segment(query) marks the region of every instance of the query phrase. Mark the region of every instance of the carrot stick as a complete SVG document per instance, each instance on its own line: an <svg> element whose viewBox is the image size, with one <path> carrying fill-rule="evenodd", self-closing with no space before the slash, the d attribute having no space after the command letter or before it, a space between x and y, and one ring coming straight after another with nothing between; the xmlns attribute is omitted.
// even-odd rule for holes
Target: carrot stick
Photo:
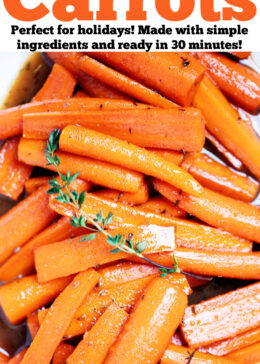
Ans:
<svg viewBox="0 0 260 364"><path fill-rule="evenodd" d="M148 148L148 150L165 159L175 164L179 165L183 162L184 158L184 151L179 151L181 152L171 150L167 150L155 148Z"/></svg>
<svg viewBox="0 0 260 364"><path fill-rule="evenodd" d="M82 98L89 97L89 96L85 91L81 90L80 90L78 91L74 94L75 99L76 98Z"/></svg>
<svg viewBox="0 0 260 364"><path fill-rule="evenodd" d="M11 323L14 324L18 323L28 315L53 300L66 286L71 281L71 277L64 278L55 280L51 282L41 283L38 282L36 275L32 275L14 281L0 287L0 293L1 305L6 316Z"/></svg>
<svg viewBox="0 0 260 364"><path fill-rule="evenodd" d="M193 101L193 105L201 110L206 120L206 127L222 144L244 163L245 166L258 178L260 178L260 161L259 157L260 151L260 142L258 137L248 125L240 117L238 113L229 103L221 92L206 75L200 84Z"/></svg>
<svg viewBox="0 0 260 364"><path fill-rule="evenodd" d="M85 202L82 206L83 211L95 218L95 213L98 211L103 211L105 217L112 211L114 217L112 225L116 226L124 224L135 225L155 224L161 226L175 226L175 233L176 243L178 247L182 247L196 249L202 249L218 251L248 252L252 251L252 243L247 240L239 238L229 233L204 225L176 218L170 218L157 214L149 212L139 207L134 208L128 205L114 202L100 198L91 194L86 194L85 198ZM50 201L50 207L60 214L67 216L72 216L77 215L77 212L68 206L58 202L55 198L55 196L51 196Z"/></svg>
<svg viewBox="0 0 260 364"><path fill-rule="evenodd" d="M141 208L147 211L149 211L153 212L157 214L162 214L167 217L173 217L186 218L187 216L186 212L177 206L166 199L162 196L158 196L151 198L145 203L139 206Z"/></svg>
<svg viewBox="0 0 260 364"><path fill-rule="evenodd" d="M201 80L205 71L204 67L200 65L198 61L189 56L188 54L184 53L156 52L158 53L116 52L111 53L105 52L99 52L95 53L88 53L92 56L102 61L112 67L140 82L146 86L156 90L164 96L182 106L190 106L198 84ZM161 72L157 72L159 68Z"/></svg>
<svg viewBox="0 0 260 364"><path fill-rule="evenodd" d="M10 357L4 354L5 353L0 352L0 364L3 364L8 363L10 358L8 358Z"/></svg>
<svg viewBox="0 0 260 364"><path fill-rule="evenodd" d="M21 364L44 364L50 362L57 347L62 340L63 336L65 333L78 308L95 285L98 282L99 276L97 272L93 270L89 270L78 274L73 280L55 300L47 314L37 334L29 348Z"/></svg>
<svg viewBox="0 0 260 364"><path fill-rule="evenodd" d="M129 254L122 252L115 254L111 252L112 248L106 241L106 236L101 234L97 234L95 239L90 241L82 241L82 237L78 237L49 245L45 245L40 247L35 250L35 265L39 282L45 282L60 277L80 272L89 268L94 267L98 264L100 265L126 258ZM174 228L170 227L160 227L152 224L148 226L124 226L107 232L113 236L120 234L127 238L129 234L133 234L133 243L136 244L147 240L147 247L145 250L148 254L158 252L171 251L175 248Z"/></svg>
<svg viewBox="0 0 260 364"><path fill-rule="evenodd" d="M0 263L4 262L9 257L10 257L15 249L23 245L36 234L38 233L53 221L57 215L53 210L49 208L49 198L46 192L49 188L47 186L43 186L19 203L0 218L0 238L1 242L0 251Z"/></svg>
<svg viewBox="0 0 260 364"><path fill-rule="evenodd" d="M191 359L190 363L199 364L233 364L238 363L232 359L216 357L212 355L193 350L187 347L170 344L167 348L160 362L162 364L186 364Z"/></svg>
<svg viewBox="0 0 260 364"><path fill-rule="evenodd" d="M210 279L208 276L207 279L202 279L202 277L199 279L194 277L188 276L186 276L188 282L191 288L194 288L201 287L201 286L209 284L210 280Z"/></svg>
<svg viewBox="0 0 260 364"><path fill-rule="evenodd" d="M85 334L83 340L79 343L71 356L67 360L67 364L89 363L102 364L110 348L114 343L118 336L128 316L126 312L117 305L112 303L105 311L91 330Z"/></svg>
<svg viewBox="0 0 260 364"><path fill-rule="evenodd" d="M28 349L26 348L24 348L24 349L14 356L8 363L9 364L20 364L22 361Z"/></svg>
<svg viewBox="0 0 260 364"><path fill-rule="evenodd" d="M36 190L43 185L46 185L48 182L52 177L50 176L43 176L39 177L35 177L28 179L25 183L25 191L28 196Z"/></svg>
<svg viewBox="0 0 260 364"><path fill-rule="evenodd" d="M59 143L61 150L87 156L101 160L108 161L122 166L126 165L130 168L137 171L160 178L182 189L186 192L196 195L200 195L203 191L202 187L195 179L182 169L172 163L165 160L151 152L113 137L88 129L72 125L66 127L61 134Z"/></svg>
<svg viewBox="0 0 260 364"><path fill-rule="evenodd" d="M32 167L25 164L17 160L17 154L19 139L15 137L6 140L0 152L0 194L7 196L15 200L18 198L23 191L26 180L28 179L32 171Z"/></svg>
<svg viewBox="0 0 260 364"><path fill-rule="evenodd" d="M56 153L59 158L61 163L59 167L62 173L66 173L68 170L72 173L80 172L80 178L106 187L129 192L137 192L142 185L143 184L144 176L137 172L115 165L90 158L81 157L76 155L73 155L69 153L58 152ZM56 170L55 166L47 166L44 150L46 143L45 141L39 141L27 139L21 139L18 149L18 158L28 164L45 168L55 171Z"/></svg>
<svg viewBox="0 0 260 364"><path fill-rule="evenodd" d="M154 182L155 189L172 202L175 203L177 202L179 207L208 224L225 230L241 237L247 239L260 243L260 212L258 208L242 201L236 200L204 188L203 194L199 197L195 197L181 192L167 183L156 179Z"/></svg>
<svg viewBox="0 0 260 364"><path fill-rule="evenodd" d="M228 355L227 358L229 358L241 363L250 364L254 364L259 362L260 358L260 343L257 343L240 350L238 350Z"/></svg>
<svg viewBox="0 0 260 364"><path fill-rule="evenodd" d="M260 76L253 70L223 55L209 52L197 52L196 56L205 67L207 67L209 73L212 78L225 95L234 103L240 107L250 112L256 112L260 106Z"/></svg>
<svg viewBox="0 0 260 364"><path fill-rule="evenodd" d="M104 363L106 364L113 363L129 363L133 364L152 363L157 363L163 354L173 334L177 328L182 318L187 302L187 297L178 287L170 284L161 278L155 278L148 286L131 314L118 339L111 349Z"/></svg>
<svg viewBox="0 0 260 364"><path fill-rule="evenodd" d="M77 82L70 72L60 65L55 63L52 70L47 79L42 87L34 97L31 101L41 101L51 99L66 98L70 98L73 94L73 92Z"/></svg>
<svg viewBox="0 0 260 364"><path fill-rule="evenodd" d="M260 304L259 302L260 282L241 288L223 295L220 295L211 299L189 307L185 311L181 327L182 334L190 347L197 348L201 346L210 344L213 342L236 336L242 333L257 327L260 323Z"/></svg>
<svg viewBox="0 0 260 364"><path fill-rule="evenodd" d="M35 313L30 313L27 317L26 323L32 339L33 340L37 333L40 327L40 322L39 324L38 316L37 312L33 312Z"/></svg>
<svg viewBox="0 0 260 364"><path fill-rule="evenodd" d="M240 59L244 59L248 58L251 54L251 52L231 52L229 53L236 57Z"/></svg>
<svg viewBox="0 0 260 364"><path fill-rule="evenodd" d="M107 66L87 56L83 56L81 59L80 66L81 71L93 77L106 84L119 90L124 93L129 95L135 99L148 104L164 108L170 108L177 107L177 105L171 101L152 90L146 87L142 84Z"/></svg>
<svg viewBox="0 0 260 364"><path fill-rule="evenodd" d="M75 349L75 347L74 346L61 342L63 343L60 343L54 353L52 360L52 364L64 364L68 358L73 352Z"/></svg>

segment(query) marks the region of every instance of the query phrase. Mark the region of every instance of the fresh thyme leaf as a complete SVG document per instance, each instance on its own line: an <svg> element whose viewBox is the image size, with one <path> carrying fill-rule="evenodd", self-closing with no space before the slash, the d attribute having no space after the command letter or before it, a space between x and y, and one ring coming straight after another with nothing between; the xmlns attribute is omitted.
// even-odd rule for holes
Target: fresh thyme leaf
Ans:
<svg viewBox="0 0 260 364"><path fill-rule="evenodd" d="M84 236L79 239L80 242L90 241L95 239L96 238L96 234L94 233L90 234Z"/></svg>
<svg viewBox="0 0 260 364"><path fill-rule="evenodd" d="M117 248L112 250L111 249L110 253L114 253L115 254L120 252L120 249Z"/></svg>
<svg viewBox="0 0 260 364"><path fill-rule="evenodd" d="M147 241L142 241L144 242L141 242L137 244L136 243L135 250L136 252L141 253L146 249L147 245Z"/></svg>
<svg viewBox="0 0 260 364"><path fill-rule="evenodd" d="M111 212L109 212L108 216L104 219L103 223L104 227L109 224L112 223L113 219L113 213Z"/></svg>
<svg viewBox="0 0 260 364"><path fill-rule="evenodd" d="M73 182L75 180L77 180L75 179L79 176L80 172L78 172L76 173L69 178L69 183Z"/></svg>
<svg viewBox="0 0 260 364"><path fill-rule="evenodd" d="M169 274L165 273L163 273L159 276L163 278L167 276Z"/></svg>
<svg viewBox="0 0 260 364"><path fill-rule="evenodd" d="M85 191L81 192L81 193L79 197L78 202L80 206L81 207L85 200Z"/></svg>
<svg viewBox="0 0 260 364"><path fill-rule="evenodd" d="M60 187L56 186L58 187L54 187L48 190L47 193L48 194L55 194L60 192Z"/></svg>
<svg viewBox="0 0 260 364"><path fill-rule="evenodd" d="M117 242L115 238L111 236L108 236L106 240L109 244L113 246L117 245Z"/></svg>

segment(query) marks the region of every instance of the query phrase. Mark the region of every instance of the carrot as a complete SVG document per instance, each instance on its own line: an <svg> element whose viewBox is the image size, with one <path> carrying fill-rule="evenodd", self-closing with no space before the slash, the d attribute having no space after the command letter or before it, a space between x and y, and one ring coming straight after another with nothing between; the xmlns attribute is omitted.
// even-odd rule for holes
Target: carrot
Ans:
<svg viewBox="0 0 260 364"><path fill-rule="evenodd" d="M221 92L206 75L200 84L193 101L193 105L201 110L206 120L206 126L209 131L229 150L244 163L245 166L258 178L260 178L260 161L259 157L260 151L260 143L259 139L253 130L248 126L246 122L241 119L238 113L229 103Z"/></svg>
<svg viewBox="0 0 260 364"><path fill-rule="evenodd" d="M89 97L89 96L85 91L81 90L80 90L76 92L73 97L78 98L82 98Z"/></svg>
<svg viewBox="0 0 260 364"><path fill-rule="evenodd" d="M157 363L163 354L173 334L177 328L182 318L187 302L187 297L178 287L170 284L161 278L155 278L148 286L136 305L135 309L131 314L116 342L112 347L104 363L139 363Z"/></svg>
<svg viewBox="0 0 260 364"><path fill-rule="evenodd" d="M69 153L58 152L56 153L59 158L61 163L59 167L62 173L67 173L68 169L72 173L80 172L80 178L106 187L129 192L137 192L143 183L144 177L142 174L119 166L89 158L73 155ZM27 139L21 139L18 149L18 155L19 159L31 165L35 165L55 171L56 169L54 165L47 166L44 150L46 143L45 141L39 141Z"/></svg>
<svg viewBox="0 0 260 364"><path fill-rule="evenodd" d="M54 353L52 360L52 364L64 364L68 358L73 352L75 348L74 346L68 344L61 342L63 343L60 343Z"/></svg>
<svg viewBox="0 0 260 364"><path fill-rule="evenodd" d="M210 277L207 277L207 279L202 279L202 277L199 279L194 277L188 276L186 276L188 282L191 288L195 288L200 287L204 285L209 284L210 280Z"/></svg>
<svg viewBox="0 0 260 364"><path fill-rule="evenodd" d="M8 363L10 358L8 358L10 357L4 354L5 353L0 352L0 364Z"/></svg>
<svg viewBox="0 0 260 364"><path fill-rule="evenodd" d="M53 300L66 286L71 281L71 277L64 278L55 280L51 282L41 283L38 282L36 275L32 275L14 281L0 287L0 295L1 305L6 316L11 323L15 324L27 317L27 315L33 312Z"/></svg>
<svg viewBox="0 0 260 364"><path fill-rule="evenodd" d="M201 346L210 344L213 342L233 337L247 331L257 327L260 323L260 305L259 301L260 283L256 283L216 297L192 306L188 307L185 312L181 327L182 334L190 347L197 348Z"/></svg>
<svg viewBox="0 0 260 364"><path fill-rule="evenodd" d="M177 206L166 199L162 196L155 196L157 197L150 198L147 202L140 205L140 208L144 209L144 210L153 212L157 214L163 214L164 216L171 217L175 217L184 218L187 216L186 212L181 209Z"/></svg>
<svg viewBox="0 0 260 364"><path fill-rule="evenodd" d="M253 70L223 55L209 52L199 52L195 55L205 67L207 67L209 73L212 78L225 95L234 103L250 112L254 112L258 110L260 106L260 76Z"/></svg>
<svg viewBox="0 0 260 364"><path fill-rule="evenodd" d="M13 199L16 200L20 195L23 191L26 180L28 179L32 171L32 167L25 164L17 160L17 154L19 139L15 137L6 140L0 152L0 194L4 195Z"/></svg>
<svg viewBox="0 0 260 364"><path fill-rule="evenodd" d="M37 312L32 312L34 313L30 313L27 317L26 323L32 339L33 340L37 333L40 327L39 320L38 321L38 316Z"/></svg>
<svg viewBox="0 0 260 364"><path fill-rule="evenodd" d="M78 237L53 244L41 246L35 250L35 264L39 282L45 282L60 277L76 273L96 266L126 258L128 254L123 252L113 253L111 245L106 242L107 237L102 234L97 234L95 240L86 241L82 241L82 237ZM134 245L143 241L147 241L147 246L145 250L148 254L158 252L171 251L175 248L174 228L170 227L160 227L152 224L148 226L124 226L107 232L111 235L116 237L118 233L127 238L129 234L133 234L132 240Z"/></svg>
<svg viewBox="0 0 260 364"><path fill-rule="evenodd" d="M26 348L25 348L22 350L17 354L10 360L9 360L8 364L20 364L22 361L28 349Z"/></svg>
<svg viewBox="0 0 260 364"><path fill-rule="evenodd" d="M38 233L53 221L57 215L53 210L49 208L49 198L46 192L49 188L47 186L43 186L15 206L0 218L0 238L1 242L0 251L0 263L4 262L9 257L10 257L15 249L23 245L36 234Z"/></svg>
<svg viewBox="0 0 260 364"><path fill-rule="evenodd" d="M171 101L152 90L146 87L142 84L111 68L87 56L82 56L80 64L80 69L85 73L106 84L119 90L124 93L129 95L135 99L148 104L164 108L168 108L177 107L177 105Z"/></svg>
<svg viewBox="0 0 260 364"><path fill-rule="evenodd" d="M171 343L167 348L164 354L161 359L160 364L186 364L190 359L190 363L199 364L234 364L237 362L231 359L216 357L212 355L195 351L190 348L182 346L178 346Z"/></svg>
<svg viewBox="0 0 260 364"><path fill-rule="evenodd" d="M179 151L181 152L171 150L167 150L155 148L148 148L148 150L165 159L175 164L180 165L184 159L184 151Z"/></svg>
<svg viewBox="0 0 260 364"><path fill-rule="evenodd" d="M56 299L52 305L40 327L39 331L33 341L25 355L22 364L44 364L50 362L57 347L62 340L64 334L75 314L78 308L95 285L98 282L99 276L97 272L93 270L89 270L78 274L73 280Z"/></svg>
<svg viewBox="0 0 260 364"><path fill-rule="evenodd" d="M251 54L251 52L231 52L229 53L236 57L240 59L244 59L248 58Z"/></svg>
<svg viewBox="0 0 260 364"><path fill-rule="evenodd" d="M112 67L140 82L149 88L154 89L167 98L183 106L190 106L198 84L201 80L205 71L204 67L196 60L191 57L186 53L154 52L147 53L129 52L99 52L95 53L88 53L92 56L102 61Z"/></svg>
<svg viewBox="0 0 260 364"><path fill-rule="evenodd" d="M25 191L28 196L36 190L43 185L46 185L48 182L52 177L50 176L43 176L39 177L35 177L28 179L25 183Z"/></svg>
<svg viewBox="0 0 260 364"><path fill-rule="evenodd" d="M114 217L112 225L118 226L123 224L134 225L139 225L152 224L162 226L175 226L175 233L176 245L180 247L218 251L248 252L252 251L252 243L247 240L237 237L229 233L200 224L176 218L170 218L157 214L149 212L139 207L134 208L128 205L114 202L100 198L91 194L86 194L85 198L85 202L82 206L83 211L95 218L96 211L103 211L105 217L112 211ZM51 196L50 201L50 207L60 214L67 216L72 216L77 215L77 212L67 205L58 202L55 198L55 196Z"/></svg>
<svg viewBox="0 0 260 364"><path fill-rule="evenodd" d="M91 330L85 334L83 340L79 343L71 356L67 360L67 364L89 363L102 364L110 348L114 343L118 336L128 316L126 312L117 305L112 303L105 311Z"/></svg>
<svg viewBox="0 0 260 364"><path fill-rule="evenodd" d="M179 207L210 225L220 228L246 239L249 239L260 243L260 212L258 208L242 201L236 200L204 188L203 194L199 197L195 197L179 191L175 188L168 184L155 179L154 184L155 189L172 202L177 203Z"/></svg>
<svg viewBox="0 0 260 364"><path fill-rule="evenodd" d="M122 166L126 165L130 168L137 171L160 178L182 189L186 192L196 195L200 195L203 191L202 187L195 179L182 169L170 162L166 161L153 153L134 145L110 136L88 129L72 125L66 127L61 134L59 143L61 150L87 156L114 163Z"/></svg>
<svg viewBox="0 0 260 364"><path fill-rule="evenodd" d="M42 87L34 97L31 101L41 101L51 99L66 98L70 98L73 94L73 92L77 82L70 72L60 65L55 63L52 70L47 79Z"/></svg>
<svg viewBox="0 0 260 364"><path fill-rule="evenodd" d="M240 350L238 350L228 355L228 358L230 358L238 362L244 363L247 364L254 364L259 362L260 358L260 343L257 343Z"/></svg>

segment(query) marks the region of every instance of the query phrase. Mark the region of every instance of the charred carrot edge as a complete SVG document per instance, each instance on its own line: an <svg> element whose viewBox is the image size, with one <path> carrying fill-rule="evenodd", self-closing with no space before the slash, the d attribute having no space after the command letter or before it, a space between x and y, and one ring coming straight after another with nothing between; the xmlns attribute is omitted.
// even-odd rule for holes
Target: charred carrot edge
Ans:
<svg viewBox="0 0 260 364"><path fill-rule="evenodd" d="M62 339L64 334L75 314L78 308L99 280L99 274L93 270L88 270L90 271L83 272L77 275L73 280L62 292L56 299L52 305L40 327L39 331L28 349L22 362L24 364L35 363L40 364L44 364L51 361L54 353Z"/></svg>
<svg viewBox="0 0 260 364"><path fill-rule="evenodd" d="M26 323L32 339L35 337L40 327L40 322L39 324L38 316L37 312L34 312L27 315L27 318Z"/></svg>
<svg viewBox="0 0 260 364"><path fill-rule="evenodd" d="M255 363L259 362L260 358L260 343L257 343L240 350L238 350L228 355L227 358L230 358L235 360L236 361L244 363Z"/></svg>
<svg viewBox="0 0 260 364"><path fill-rule="evenodd" d="M145 210L153 212L157 214L161 214L167 217L172 217L185 218L187 217L187 213L171 202L162 196L151 197L146 203L141 204L139 207Z"/></svg>
<svg viewBox="0 0 260 364"><path fill-rule="evenodd" d="M57 156L59 157L61 163L59 167L62 173L67 173L68 169L72 173L80 172L80 178L109 188L130 192L137 192L142 185L145 177L142 174L117 165L93 159L70 154L70 153L57 152ZM18 149L18 158L28 164L46 168L55 171L55 166L46 166L46 159L43 148L44 149L47 142L27 139L21 139Z"/></svg>
<svg viewBox="0 0 260 364"><path fill-rule="evenodd" d="M193 100L193 105L201 110L206 120L206 127L220 142L238 158L242 161L245 166L258 178L260 178L260 160L258 157L260 153L260 140L254 131L248 126L246 122L241 119L237 111L234 109L221 92L207 76L205 76L202 82L201 82Z"/></svg>
<svg viewBox="0 0 260 364"><path fill-rule="evenodd" d="M160 278L155 278L148 286L137 303L133 312L131 313L116 342L112 347L105 361L106 364L118 362L123 362L126 364L136 362L145 364L151 361L155 362L159 361L168 345L170 339L177 328L181 320L187 305L187 296L177 287ZM160 320L154 319L161 311ZM129 349L129 342L133 343ZM149 312L147 309L149 306ZM125 354L127 351L127 357Z"/></svg>
<svg viewBox="0 0 260 364"><path fill-rule="evenodd" d="M181 327L182 335L183 333L185 339L191 347L195 348L235 336L259 326L260 322L260 318L258 314L259 310L259 302L258 298L260 290L260 282L250 285L200 303L187 308L184 315ZM208 314L205 316L205 311Z"/></svg>
<svg viewBox="0 0 260 364"><path fill-rule="evenodd" d="M39 101L51 99L68 98L72 96L75 87L77 82L70 72L62 66L58 64L54 64L52 70L47 79L42 87L34 97L31 101Z"/></svg>
<svg viewBox="0 0 260 364"><path fill-rule="evenodd" d="M53 300L66 286L71 281L71 277L62 278L51 282L39 283L36 275L32 275L14 281L0 287L0 293L1 305L6 316L11 323L14 324L18 323L28 315ZM30 291L30 295L24 293Z"/></svg>
<svg viewBox="0 0 260 364"><path fill-rule="evenodd" d="M31 194L40 187L47 184L49 180L51 180L52 177L50 176L43 176L39 177L35 177L28 179L25 183L25 191L27 195L29 195Z"/></svg>
<svg viewBox="0 0 260 364"><path fill-rule="evenodd" d="M75 347L66 343L62 343L64 342L60 343L54 353L52 360L52 364L64 364L68 358L73 352L75 349Z"/></svg>
<svg viewBox="0 0 260 364"><path fill-rule="evenodd" d="M197 52L196 56L199 60L207 69L211 77L226 96L233 102L240 107L249 111L254 112L258 110L260 106L260 76L253 70L223 55L209 52Z"/></svg>
<svg viewBox="0 0 260 364"><path fill-rule="evenodd" d="M17 153L19 141L19 138L14 137L6 140L0 152L0 194L4 195L12 199L16 200L20 195L23 192L26 180L28 179L32 171L32 167L27 165L22 162L18 161L17 157Z"/></svg>
<svg viewBox="0 0 260 364"><path fill-rule="evenodd" d="M114 343L118 336L128 316L126 312L118 306L116 304L112 303L105 311L99 319L91 330L85 334L82 341L81 340L72 354L67 360L67 364L77 364L81 362L86 363L90 363L95 362L95 364L101 364L103 363L110 348Z"/></svg>
<svg viewBox="0 0 260 364"><path fill-rule="evenodd" d="M124 93L129 95L135 99L148 104L164 108L170 108L177 107L177 105L154 91L146 87L140 83L109 67L88 56L84 56L81 58L80 67L81 71L108 85L113 87Z"/></svg>
<svg viewBox="0 0 260 364"><path fill-rule="evenodd" d="M172 202L177 203L179 207L210 225L217 227L241 237L247 239L260 243L260 212L258 208L245 202L237 200L231 198L205 188L204 191L200 197L191 196L178 190L172 186L162 181L156 179L154 182L155 189Z"/></svg>
<svg viewBox="0 0 260 364"><path fill-rule="evenodd" d="M183 106L190 106L198 84L201 80L205 71L204 67L196 60L191 57L186 53L164 53L141 53L133 52L129 53L115 52L111 53L105 52L97 52L93 53L87 53L91 56L102 61L106 64L116 69L137 81L141 82L146 86L156 90L169 99ZM158 74L158 68L160 65L160 71Z"/></svg>
<svg viewBox="0 0 260 364"><path fill-rule="evenodd" d="M244 59L248 58L251 54L253 52L231 52L229 53L236 57L240 59Z"/></svg>
<svg viewBox="0 0 260 364"><path fill-rule="evenodd" d="M8 363L11 364L20 364L22 361L28 348L25 348L22 350L11 359L10 360Z"/></svg>

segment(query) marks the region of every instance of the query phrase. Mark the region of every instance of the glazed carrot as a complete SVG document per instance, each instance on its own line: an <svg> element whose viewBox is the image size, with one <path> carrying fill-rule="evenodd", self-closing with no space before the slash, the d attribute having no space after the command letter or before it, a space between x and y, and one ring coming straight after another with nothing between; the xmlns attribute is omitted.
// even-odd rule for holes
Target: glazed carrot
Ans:
<svg viewBox="0 0 260 364"><path fill-rule="evenodd" d="M17 154L19 139L15 137L6 140L0 152L0 194L4 195L13 199L16 200L20 195L23 191L26 180L28 179L32 171L32 167L27 165L22 162L18 161Z"/></svg>
<svg viewBox="0 0 260 364"><path fill-rule="evenodd" d="M200 279L188 276L186 276L188 282L191 288L194 288L199 287L204 285L209 284L210 280L210 279L208 276L207 279L202 279L202 276Z"/></svg>
<svg viewBox="0 0 260 364"><path fill-rule="evenodd" d="M235 104L251 112L257 111L260 106L260 76L253 70L223 55L209 52L199 52L195 55L205 67L207 67L209 73L212 78L225 95Z"/></svg>
<svg viewBox="0 0 260 364"><path fill-rule="evenodd" d="M93 159L70 154L70 153L57 152L56 154L59 158L61 163L59 167L62 173L66 173L68 170L72 173L80 172L80 178L106 187L129 192L137 192L143 183L143 175L137 172L119 166ZM47 166L44 150L46 143L45 141L39 141L22 138L19 144L18 153L19 160L26 162L27 164L46 168L55 171L56 169L54 165Z"/></svg>
<svg viewBox="0 0 260 364"><path fill-rule="evenodd" d="M71 277L64 278L55 280L51 282L41 283L38 282L36 275L32 275L14 281L0 287L0 293L1 305L6 316L12 324L16 324L28 315L53 300L66 286L71 281Z"/></svg>
<svg viewBox="0 0 260 364"><path fill-rule="evenodd" d="M257 343L240 350L238 350L228 355L227 357L241 363L250 364L254 364L259 362L260 358L260 343Z"/></svg>
<svg viewBox="0 0 260 364"><path fill-rule="evenodd" d="M50 176L42 176L40 177L35 177L28 179L25 183L25 191L28 196L36 190L43 185L47 184L50 179L52 179L52 177Z"/></svg>
<svg viewBox="0 0 260 364"><path fill-rule="evenodd" d="M5 353L0 352L0 364L3 364L8 363L10 358L8 358L10 357L4 354Z"/></svg>
<svg viewBox="0 0 260 364"><path fill-rule="evenodd" d="M247 239L260 243L260 212L258 208L242 201L236 200L204 188L204 191L200 197L196 197L183 193L182 193L172 186L156 179L154 182L155 189L172 202L175 203L177 202L179 207L208 224L225 230L241 237Z"/></svg>
<svg viewBox="0 0 260 364"><path fill-rule="evenodd" d="M76 92L73 97L78 98L80 98L89 97L89 96L85 91L81 90L80 90Z"/></svg>
<svg viewBox="0 0 260 364"><path fill-rule="evenodd" d="M218 357L208 354L199 352L187 347L171 344L167 348L164 354L161 359L160 364L186 364L191 359L190 363L199 364L233 364L238 363L231 359Z"/></svg>
<svg viewBox="0 0 260 364"><path fill-rule="evenodd" d="M20 364L22 361L28 349L26 348L24 348L24 349L14 356L8 363L9 364Z"/></svg>
<svg viewBox="0 0 260 364"><path fill-rule="evenodd" d="M155 52L146 53L128 52L115 52L111 53L105 52L99 52L95 53L90 53L91 56L100 60L127 75L140 82L146 86L156 90L169 99L183 106L190 106L198 84L201 80L205 71L204 67L196 60L185 53ZM157 71L160 67L160 72Z"/></svg>
<svg viewBox="0 0 260 364"><path fill-rule="evenodd" d="M52 360L52 364L64 364L68 358L73 352L75 348L74 346L68 344L61 342L63 343L60 343L54 353Z"/></svg>
<svg viewBox="0 0 260 364"><path fill-rule="evenodd" d="M185 312L182 323L181 328L182 333L189 346L195 348L238 335L259 326L260 320L260 305L259 301L260 283L256 283L216 297L192 306L188 307Z"/></svg>
<svg viewBox="0 0 260 364"><path fill-rule="evenodd" d="M206 120L206 127L223 145L242 161L245 166L258 178L260 178L260 161L259 157L260 151L260 141L255 132L248 126L246 122L241 119L238 113L231 105L220 91L206 75L200 84L193 101L193 105L201 110Z"/></svg>
<svg viewBox="0 0 260 364"><path fill-rule="evenodd" d="M153 212L157 214L163 214L164 216L171 217L175 217L184 218L187 216L186 212L162 196L155 196L157 197L150 198L147 202L140 205L139 207L147 211L149 211Z"/></svg>
<svg viewBox="0 0 260 364"><path fill-rule="evenodd" d="M160 178L180 188L184 191L195 195L199 195L203 192L203 188L201 186L195 179L182 169L172 163L167 161L151 152L122 140L88 129L72 125L66 127L61 134L59 143L61 150L87 156L114 163L122 166L126 165L130 168L137 171Z"/></svg>
<svg viewBox="0 0 260 364"><path fill-rule="evenodd" d="M53 221L57 215L53 210L49 208L49 198L46 192L49 188L47 186L43 186L15 206L0 218L0 238L1 242L0 251L0 263L4 262L9 257L10 257L15 249L23 245L36 234L38 233Z"/></svg>
<svg viewBox="0 0 260 364"><path fill-rule="evenodd" d="M73 280L56 299L52 305L40 327L40 328L37 334L29 348L21 364L44 364L50 362L57 347L62 340L63 336L66 331L78 308L95 285L98 282L99 276L97 272L93 270L89 270L78 274Z"/></svg>
<svg viewBox="0 0 260 364"><path fill-rule="evenodd" d="M39 101L62 98L68 98L72 96L75 87L77 82L70 72L62 66L58 64L54 64L52 70L47 79L42 87L34 97L31 101Z"/></svg>
<svg viewBox="0 0 260 364"><path fill-rule="evenodd" d="M37 312L33 312L35 313L30 313L27 317L26 323L32 339L33 340L37 333L40 327L40 322L39 324L38 316Z"/></svg>
<svg viewBox="0 0 260 364"><path fill-rule="evenodd" d="M49 245L45 245L40 247L35 250L35 263L38 280L44 282L60 277L76 273L87 269L93 267L126 258L128 254L123 252L113 253L111 245L106 242L107 237L102 234L97 234L95 239L90 241L81 241L82 236ZM174 227L160 227L155 225L143 226L131 226L127 225L114 230L108 230L108 233L113 236L120 234L127 238L129 234L133 234L133 243L136 244L147 240L147 246L145 250L148 254L159 252L171 251L175 248Z"/></svg>
<svg viewBox="0 0 260 364"><path fill-rule="evenodd" d="M155 148L148 148L148 150L165 159L175 164L180 165L184 159L184 151L179 151L181 152L171 150L167 150Z"/></svg>
<svg viewBox="0 0 260 364"><path fill-rule="evenodd" d="M231 52L229 53L236 57L240 59L244 59L248 58L251 54L251 52Z"/></svg>
<svg viewBox="0 0 260 364"><path fill-rule="evenodd" d="M170 108L177 107L177 105L153 90L146 87L144 85L109 67L88 56L84 56L81 58L80 67L81 71L110 86L115 88L124 93L129 95L135 99L148 104L164 108Z"/></svg>
<svg viewBox="0 0 260 364"><path fill-rule="evenodd" d="M74 351L71 356L67 359L66 363L68 364L89 363L102 364L110 348L114 343L118 336L128 316L126 312L118 306L116 304L112 303L105 311L99 319L91 330L85 334L83 340L79 343Z"/></svg>
<svg viewBox="0 0 260 364"><path fill-rule="evenodd" d="M139 300L134 310L131 314L116 342L112 347L104 363L132 363L157 363L163 354L173 334L177 328L181 320L187 304L187 297L178 287L170 284L161 278L156 278L148 285L142 296Z"/></svg>
<svg viewBox="0 0 260 364"><path fill-rule="evenodd" d="M139 207L134 208L128 205L114 202L104 199L102 199L92 194L86 194L85 198L85 202L82 206L83 211L95 218L95 213L98 211L103 211L105 217L111 212L112 212L114 216L112 226L116 226L124 224L135 225L155 224L161 226L175 226L175 237L177 246L182 247L196 249L202 249L218 251L248 252L252 251L252 243L247 240L239 238L229 233L200 224L176 218L171 218L150 212L147 211ZM50 207L60 214L67 216L72 216L77 215L77 212L68 206L58 202L55 198L55 196L51 196L50 201Z"/></svg>

